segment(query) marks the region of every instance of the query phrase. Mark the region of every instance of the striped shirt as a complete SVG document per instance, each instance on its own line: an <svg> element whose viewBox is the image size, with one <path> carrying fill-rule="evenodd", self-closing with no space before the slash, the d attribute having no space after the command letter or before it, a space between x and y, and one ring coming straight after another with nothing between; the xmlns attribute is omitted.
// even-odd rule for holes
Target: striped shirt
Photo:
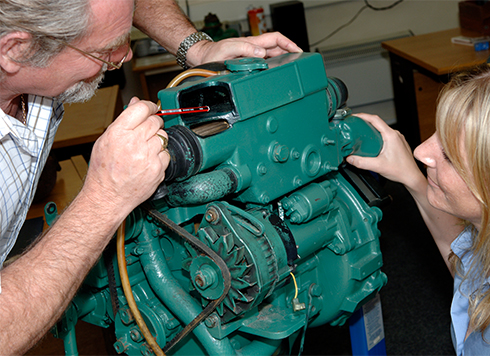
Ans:
<svg viewBox="0 0 490 356"><path fill-rule="evenodd" d="M51 149L57 129L61 121L64 111L62 103L49 98L33 95L29 95L27 104L28 110L26 125L0 110L0 267L2 265L15 243L33 199L39 179Z"/></svg>

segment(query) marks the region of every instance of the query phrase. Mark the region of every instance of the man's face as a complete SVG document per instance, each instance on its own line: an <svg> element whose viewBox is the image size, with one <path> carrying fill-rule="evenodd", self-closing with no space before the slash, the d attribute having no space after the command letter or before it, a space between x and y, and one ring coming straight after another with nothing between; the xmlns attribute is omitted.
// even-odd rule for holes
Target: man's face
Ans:
<svg viewBox="0 0 490 356"><path fill-rule="evenodd" d="M46 68L28 68L33 72L30 76L32 89L29 93L55 97L66 103L85 101L92 96L103 78L104 73L107 69L107 65L70 47L66 47ZM128 37L131 29L134 6L134 0L91 0L92 15L91 24L87 35L78 41L70 44L82 50L107 61L119 62L128 51ZM130 49L125 61L129 61L133 57Z"/></svg>
<svg viewBox="0 0 490 356"><path fill-rule="evenodd" d="M71 103L84 102L89 100L95 93L100 84L104 78L104 74L107 69L107 64L103 64L100 73L94 78L90 80L86 81L81 81L75 84L56 97L60 101L64 103Z"/></svg>

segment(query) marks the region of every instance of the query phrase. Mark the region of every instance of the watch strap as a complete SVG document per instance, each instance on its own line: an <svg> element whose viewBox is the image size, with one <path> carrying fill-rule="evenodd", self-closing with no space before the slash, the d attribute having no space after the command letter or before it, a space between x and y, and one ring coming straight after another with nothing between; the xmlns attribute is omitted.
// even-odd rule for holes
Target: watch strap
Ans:
<svg viewBox="0 0 490 356"><path fill-rule="evenodd" d="M177 51L176 56L177 62L182 68L187 69L189 68L186 63L188 50L195 44L203 40L207 40L208 41L213 42L213 40L210 36L203 32L199 31L191 34L187 37L181 42Z"/></svg>

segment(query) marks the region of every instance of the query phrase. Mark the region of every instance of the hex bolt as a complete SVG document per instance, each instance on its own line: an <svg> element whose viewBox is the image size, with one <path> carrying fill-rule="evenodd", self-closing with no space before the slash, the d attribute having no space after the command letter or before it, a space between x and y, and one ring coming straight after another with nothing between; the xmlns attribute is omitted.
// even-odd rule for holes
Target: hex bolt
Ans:
<svg viewBox="0 0 490 356"><path fill-rule="evenodd" d="M138 342L142 340L142 336L139 330L135 328L132 328L130 332L130 336L133 341Z"/></svg>
<svg viewBox="0 0 490 356"><path fill-rule="evenodd" d="M289 209L293 206L293 202L289 199L291 198L286 198L282 200L282 204L283 208L287 210Z"/></svg>
<svg viewBox="0 0 490 356"><path fill-rule="evenodd" d="M126 325L130 324L134 320L132 315L129 309L127 308L124 309L120 311L120 315L122 323Z"/></svg>
<svg viewBox="0 0 490 356"><path fill-rule="evenodd" d="M332 140L327 137L328 136L323 136L321 139L322 144L326 146L329 145L333 145L335 144L335 140Z"/></svg>
<svg viewBox="0 0 490 356"><path fill-rule="evenodd" d="M260 197L260 199L261 203L266 204L268 204L270 202L270 198L267 194L263 193Z"/></svg>
<svg viewBox="0 0 490 356"><path fill-rule="evenodd" d="M337 116L341 116L342 120L349 112L349 111L345 109L339 109L338 111L337 109L336 115L335 115L337 119Z"/></svg>
<svg viewBox="0 0 490 356"><path fill-rule="evenodd" d="M293 223L297 223L301 222L302 218L301 220L301 214L296 211L295 211L291 214L290 221Z"/></svg>
<svg viewBox="0 0 490 356"><path fill-rule="evenodd" d="M213 206L206 211L205 218L207 222L216 224L219 220L219 213Z"/></svg>
<svg viewBox="0 0 490 356"><path fill-rule="evenodd" d="M199 271L197 271L194 277L194 280L195 284L203 290L208 288L213 285L216 281L216 276L215 272L212 267L211 267L207 265L202 265Z"/></svg>
<svg viewBox="0 0 490 356"><path fill-rule="evenodd" d="M205 323L205 325L209 328L213 328L217 326L219 322L219 317L215 314L214 313L212 314L206 318Z"/></svg>
<svg viewBox="0 0 490 356"><path fill-rule="evenodd" d="M195 279L194 280L197 285L202 288L206 285L205 280L203 278L202 274L199 272L195 277Z"/></svg>
<svg viewBox="0 0 490 356"><path fill-rule="evenodd" d="M134 255L139 256L143 254L144 252L144 248L141 246L135 246L135 247L132 252L133 252Z"/></svg>
<svg viewBox="0 0 490 356"><path fill-rule="evenodd" d="M123 342L119 340L115 342L114 345L113 345L117 353L119 354L123 353L126 349L126 348Z"/></svg>
<svg viewBox="0 0 490 356"><path fill-rule="evenodd" d="M140 352L145 356L150 356L155 355L153 351L150 346L146 343L143 343L140 348Z"/></svg>
<svg viewBox="0 0 490 356"><path fill-rule="evenodd" d="M260 163L257 167L257 173L262 176L263 174L264 176L267 172L267 167L262 163Z"/></svg>
<svg viewBox="0 0 490 356"><path fill-rule="evenodd" d="M288 147L284 145L278 144L277 143L274 147L273 152L273 157L276 162L284 163L288 160L290 152Z"/></svg>
<svg viewBox="0 0 490 356"><path fill-rule="evenodd" d="M295 177L293 181L293 185L296 187L298 187L302 186L303 182L301 179L302 178L296 177Z"/></svg>

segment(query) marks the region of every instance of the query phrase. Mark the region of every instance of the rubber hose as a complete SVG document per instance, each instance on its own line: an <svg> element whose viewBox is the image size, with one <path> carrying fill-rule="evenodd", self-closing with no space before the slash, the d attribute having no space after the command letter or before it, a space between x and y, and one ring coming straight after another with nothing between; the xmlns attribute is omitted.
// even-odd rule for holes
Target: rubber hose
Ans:
<svg viewBox="0 0 490 356"><path fill-rule="evenodd" d="M158 356L165 356L165 354L158 344L148 328L138 308L132 292L132 289L129 281L125 253L125 220L118 229L117 234L117 258L119 269L121 282L124 293L128 303L128 305L133 316L145 339L153 351Z"/></svg>

